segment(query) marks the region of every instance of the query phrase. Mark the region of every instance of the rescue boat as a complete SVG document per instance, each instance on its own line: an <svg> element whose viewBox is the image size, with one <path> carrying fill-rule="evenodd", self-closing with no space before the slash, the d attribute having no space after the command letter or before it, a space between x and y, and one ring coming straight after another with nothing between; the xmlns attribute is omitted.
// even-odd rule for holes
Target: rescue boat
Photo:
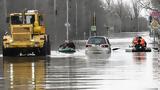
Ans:
<svg viewBox="0 0 160 90"><path fill-rule="evenodd" d="M128 49L124 50L127 52L151 52L151 48L149 47L144 47L141 45L135 45L137 46L133 46Z"/></svg>
<svg viewBox="0 0 160 90"><path fill-rule="evenodd" d="M59 48L58 51L64 53L73 53L77 51L73 48L67 48L69 47L65 48Z"/></svg>

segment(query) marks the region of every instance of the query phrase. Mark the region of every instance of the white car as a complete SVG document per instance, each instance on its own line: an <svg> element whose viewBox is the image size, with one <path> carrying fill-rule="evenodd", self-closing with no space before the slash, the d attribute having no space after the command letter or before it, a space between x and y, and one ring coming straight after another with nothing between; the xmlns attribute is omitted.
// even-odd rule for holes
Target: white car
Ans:
<svg viewBox="0 0 160 90"><path fill-rule="evenodd" d="M85 53L88 54L107 54L111 53L111 45L108 39L104 36L91 36L88 40L86 44L86 48Z"/></svg>

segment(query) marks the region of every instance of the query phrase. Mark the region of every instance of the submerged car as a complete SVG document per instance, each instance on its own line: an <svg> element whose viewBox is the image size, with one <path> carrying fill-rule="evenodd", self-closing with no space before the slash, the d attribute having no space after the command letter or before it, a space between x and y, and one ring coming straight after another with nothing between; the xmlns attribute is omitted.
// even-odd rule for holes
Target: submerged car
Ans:
<svg viewBox="0 0 160 90"><path fill-rule="evenodd" d="M88 54L107 54L111 53L111 45L107 37L103 36L91 36L88 40L86 44L86 48L85 53Z"/></svg>

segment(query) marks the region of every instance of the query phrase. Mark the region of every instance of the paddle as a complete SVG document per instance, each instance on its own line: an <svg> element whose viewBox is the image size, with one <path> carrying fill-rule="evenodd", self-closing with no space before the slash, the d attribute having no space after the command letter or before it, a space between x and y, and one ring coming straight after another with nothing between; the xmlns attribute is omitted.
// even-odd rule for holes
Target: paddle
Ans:
<svg viewBox="0 0 160 90"><path fill-rule="evenodd" d="M155 49L154 50L159 52L159 48L152 47L154 48L151 49Z"/></svg>
<svg viewBox="0 0 160 90"><path fill-rule="evenodd" d="M111 50L115 50L114 51L119 49L121 48L114 48Z"/></svg>

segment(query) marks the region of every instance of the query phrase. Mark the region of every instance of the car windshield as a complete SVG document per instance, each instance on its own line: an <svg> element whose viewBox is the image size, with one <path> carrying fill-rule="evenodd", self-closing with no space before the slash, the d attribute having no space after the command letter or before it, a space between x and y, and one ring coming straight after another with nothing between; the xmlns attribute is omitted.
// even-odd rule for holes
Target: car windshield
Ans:
<svg viewBox="0 0 160 90"><path fill-rule="evenodd" d="M91 37L88 42L88 44L94 44L98 45L102 44L106 44L105 38L101 37Z"/></svg>

